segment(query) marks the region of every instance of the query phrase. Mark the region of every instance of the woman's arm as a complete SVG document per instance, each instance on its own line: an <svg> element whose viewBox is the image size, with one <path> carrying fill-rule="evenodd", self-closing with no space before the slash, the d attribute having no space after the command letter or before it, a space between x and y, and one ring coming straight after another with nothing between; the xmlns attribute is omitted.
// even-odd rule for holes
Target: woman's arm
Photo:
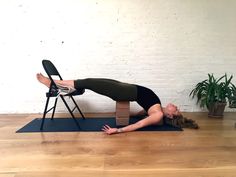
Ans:
<svg viewBox="0 0 236 177"><path fill-rule="evenodd" d="M126 126L122 128L112 128L107 125L103 126L103 129L102 129L105 133L110 135L110 134L126 132L134 131L143 127L145 127L149 125L157 124L163 117L163 113L161 112L157 112L133 124Z"/></svg>

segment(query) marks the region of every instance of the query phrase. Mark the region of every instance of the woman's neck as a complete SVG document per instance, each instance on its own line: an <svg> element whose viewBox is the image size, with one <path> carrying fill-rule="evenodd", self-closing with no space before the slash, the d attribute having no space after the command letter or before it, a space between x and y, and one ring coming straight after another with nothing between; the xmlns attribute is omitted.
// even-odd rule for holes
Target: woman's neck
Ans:
<svg viewBox="0 0 236 177"><path fill-rule="evenodd" d="M162 111L165 117L166 115L167 117L167 111L165 107L162 107Z"/></svg>

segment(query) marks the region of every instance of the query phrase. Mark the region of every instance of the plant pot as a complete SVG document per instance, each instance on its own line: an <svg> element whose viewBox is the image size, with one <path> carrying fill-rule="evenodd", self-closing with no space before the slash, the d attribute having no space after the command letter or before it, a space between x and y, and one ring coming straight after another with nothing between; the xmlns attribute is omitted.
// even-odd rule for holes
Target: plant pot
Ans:
<svg viewBox="0 0 236 177"><path fill-rule="evenodd" d="M213 103L213 104L209 106L209 110L208 117L213 117L222 118L224 113L225 107L227 103L225 102L217 102Z"/></svg>

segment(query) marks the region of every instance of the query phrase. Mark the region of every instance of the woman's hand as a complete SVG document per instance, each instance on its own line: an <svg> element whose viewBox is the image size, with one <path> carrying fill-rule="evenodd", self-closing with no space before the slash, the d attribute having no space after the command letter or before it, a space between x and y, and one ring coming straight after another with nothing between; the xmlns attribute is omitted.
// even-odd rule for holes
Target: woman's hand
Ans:
<svg viewBox="0 0 236 177"><path fill-rule="evenodd" d="M118 129L116 128L111 128L110 126L106 125L104 125L102 129L106 134L110 135L116 133L117 133Z"/></svg>

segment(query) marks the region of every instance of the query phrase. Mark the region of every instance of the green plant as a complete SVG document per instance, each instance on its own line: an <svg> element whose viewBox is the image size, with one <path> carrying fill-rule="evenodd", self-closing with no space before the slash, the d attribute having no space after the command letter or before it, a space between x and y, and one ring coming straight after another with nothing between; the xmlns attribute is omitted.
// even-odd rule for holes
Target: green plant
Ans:
<svg viewBox="0 0 236 177"><path fill-rule="evenodd" d="M231 87L231 91L232 93L230 98L229 99L229 107L232 108L236 108L236 86L232 84Z"/></svg>
<svg viewBox="0 0 236 177"><path fill-rule="evenodd" d="M233 77L232 75L228 78L227 74L224 75L219 78L215 78L213 74L208 74L208 79L202 81L198 83L192 91L191 91L189 96L192 96L192 98L197 97L197 104L200 104L200 107L205 107L205 106L209 109L212 104L217 102L220 103L226 103L228 100L230 104L235 103L236 94L235 89L236 91L234 84L231 82Z"/></svg>
<svg viewBox="0 0 236 177"><path fill-rule="evenodd" d="M216 100L220 102L224 102L228 101L225 99L230 99L232 94L231 87L232 84L231 81L233 77L232 74L228 80L227 74L226 74L223 76L221 77L226 79L225 80L225 81L219 83L218 87L217 85L218 90L216 92L218 100Z"/></svg>

